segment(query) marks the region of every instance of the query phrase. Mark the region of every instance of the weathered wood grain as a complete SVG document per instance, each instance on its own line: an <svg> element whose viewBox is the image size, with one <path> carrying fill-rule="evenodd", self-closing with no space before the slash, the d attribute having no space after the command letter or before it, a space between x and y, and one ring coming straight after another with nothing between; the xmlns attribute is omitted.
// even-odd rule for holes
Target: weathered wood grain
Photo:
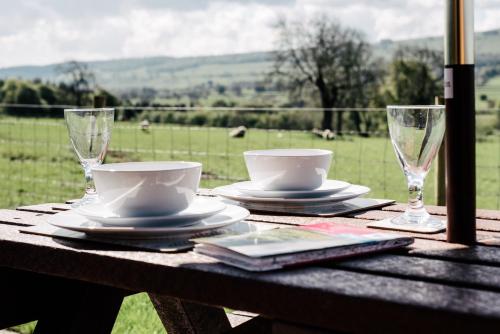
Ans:
<svg viewBox="0 0 500 334"><path fill-rule="evenodd" d="M43 204L29 205L17 207L16 210L22 211L26 211L40 213L52 214L57 213L62 211L60 207L65 206L65 204L57 203L45 203ZM67 207L69 208L69 204Z"/></svg>
<svg viewBox="0 0 500 334"><path fill-rule="evenodd" d="M332 265L329 267L346 269L373 274L417 280L455 286L495 291L500 293L500 267L484 265L456 262L411 256L395 255L382 254L384 255L364 257L341 262Z"/></svg>
<svg viewBox="0 0 500 334"><path fill-rule="evenodd" d="M438 245L432 246L427 243L419 243L419 246L411 249L410 254L422 257L456 261L466 263L471 263L483 265L500 266L500 248L480 245L478 245L471 247L467 247L455 244L450 244L442 243L442 245ZM431 247L425 247L425 245L429 245Z"/></svg>
<svg viewBox="0 0 500 334"><path fill-rule="evenodd" d="M500 211L496 210L480 209L476 209L476 218L482 219L493 220L500 220ZM446 207L442 206L426 205L425 207L429 213L433 215L437 215L446 216L447 212L446 211ZM397 203L397 204L387 206L381 209L385 211L389 211L402 212L406 210L407 204L403 203Z"/></svg>
<svg viewBox="0 0 500 334"><path fill-rule="evenodd" d="M408 332L453 330L460 332L475 330L493 330L500 325L500 294L492 292L448 286L440 284L362 273L345 270L313 267L260 274L246 272L219 264L209 258L190 253L172 255L168 254L90 249L80 243L63 243L47 238L20 234L11 226L0 226L0 264L73 279L78 279L135 291L148 291L155 294L171 296L203 304L218 305L251 311L271 317L304 324L315 324L322 328L359 332L368 331L376 326L386 333L397 332L407 327L409 321L416 323ZM363 310L365 322L354 321L358 316L359 310Z"/></svg>
<svg viewBox="0 0 500 334"><path fill-rule="evenodd" d="M42 223L46 223L48 215L44 214L35 212L21 211L5 209L0 209L0 223L21 226L31 226L36 225Z"/></svg>
<svg viewBox="0 0 500 334"><path fill-rule="evenodd" d="M345 224L353 226L364 226L371 220L340 217L336 217L332 218L285 216L255 215L251 215L248 220L252 222L271 224L276 227L281 226L285 227L303 224L311 224L321 222L333 222ZM46 221L49 216L48 214L41 214L36 212L11 210L4 209L0 211L0 222L4 222L12 225L27 226L35 225ZM400 232L398 234L414 237L418 240L426 238L430 240L445 241L447 236L443 233L428 235L424 235L416 233ZM492 245L491 240L500 236L497 234L485 233L479 232L480 244L484 240L484 245ZM429 249L430 245L421 243L423 247L416 247L423 249ZM444 243L439 243L432 246L439 245L443 247L449 244ZM500 243L493 243L494 246L500 246Z"/></svg>
<svg viewBox="0 0 500 334"><path fill-rule="evenodd" d="M269 222L293 226L300 225L305 225L323 222L332 222L355 226L364 227L373 220L391 218L399 213L393 212L386 212L378 210L372 210L357 214L354 214L354 217L307 217L288 215L251 214L248 220L258 222ZM479 220L477 225L483 229L476 233L480 244L483 239L500 238L500 232L496 231L500 229L500 222L493 221ZM446 233L427 234L397 231L398 234L412 237L422 239L446 241ZM493 246L500 246L500 244L494 244L488 243Z"/></svg>
<svg viewBox="0 0 500 334"><path fill-rule="evenodd" d="M376 220L380 220L394 217L401 213L394 211L375 210L366 211L358 214L352 214L351 217L359 219ZM496 220L486 219L476 219L477 230L483 231L500 232L500 221ZM443 216L434 215L434 217L444 220L447 218Z"/></svg>
<svg viewBox="0 0 500 334"><path fill-rule="evenodd" d="M56 240L44 237L19 234L15 225L21 225L30 219L41 220L43 216L35 216L36 212L54 213L54 204L50 208L39 206L27 207L19 224L11 212L6 213L5 224L0 224L0 265L83 281L115 288L134 291L147 291L158 300L178 300L192 328L217 328L221 331L228 329L228 320L209 322L199 311L200 319L184 306L216 305L255 312L299 330L314 324L320 333L326 329L353 332L372 332L374 328L385 333L395 333L404 330L409 333L454 331L460 333L475 331L495 331L500 324L500 278L500 248L481 245L470 247L442 242L444 234L433 235L431 239L425 239L419 234L408 255L398 251L387 254L304 268L259 274L246 272L220 264L213 259L192 253L164 254L106 248L95 244ZM363 227L375 215L396 215L398 210L384 210L369 211L351 218L315 218L287 216L251 215L250 220L254 221L281 224L285 226L331 221ZM481 240L498 236L493 213L483 212L482 224L485 229L478 234ZM250 320L237 329L241 331L252 326L270 326L270 321ZM219 319L219 309L207 306L200 307L217 313L212 319ZM357 320L361 309L363 313L363 322Z"/></svg>
<svg viewBox="0 0 500 334"><path fill-rule="evenodd" d="M285 215L278 216L262 215L254 215L256 214L250 216L247 220L251 221L264 223L265 222L271 222L277 224L282 224L291 226L302 225L306 225L324 222L331 222L358 227L364 227L373 220L355 218L341 217L333 217L329 218L317 217L313 218L309 217L285 216ZM442 233L428 234L398 231L394 231L398 234L411 237L431 240L446 241L446 234ZM489 233L487 235L479 235L484 238L492 238L495 234ZM391 231L383 230L379 230L387 233Z"/></svg>
<svg viewBox="0 0 500 334"><path fill-rule="evenodd" d="M365 226L371 220L340 217L331 218L286 216L252 215L247 219L251 222L271 224L276 227L281 226L285 227L303 224L311 224L321 222L333 222L345 224L353 226ZM35 225L46 221L50 215L46 214L41 214L36 212L11 210L3 209L5 210L0 210L0 222L4 222L12 225L27 226ZM417 233L399 232L399 234L414 237L419 239L426 238L432 240L445 241L446 237L444 233L425 235ZM498 234L485 233L479 232L478 235L481 240L485 240L485 244L490 245L492 238L499 238ZM420 248L427 248L430 246L426 245ZM500 244L495 244L495 246L500 246Z"/></svg>

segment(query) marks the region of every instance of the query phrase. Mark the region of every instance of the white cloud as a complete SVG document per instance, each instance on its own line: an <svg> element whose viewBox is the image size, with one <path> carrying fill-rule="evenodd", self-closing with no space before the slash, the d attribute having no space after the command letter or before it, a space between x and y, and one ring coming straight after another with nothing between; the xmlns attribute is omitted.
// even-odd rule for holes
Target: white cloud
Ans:
<svg viewBox="0 0 500 334"><path fill-rule="evenodd" d="M63 0L20 0L15 2L0 0L0 6L5 9L0 14L0 66L53 63L71 59L91 60L100 59L165 55L180 56L221 54L274 49L275 35L272 25L280 15L296 19L306 19L320 13L336 18L343 24L363 31L370 42L386 38L400 39L439 35L443 32L444 11L442 1L428 0L392 0L378 1L360 0L356 1L346 0L241 0L237 1L219 0L172 0L168 1L152 0L124 0L120 1L102 0L73 1ZM476 31L499 28L500 2L492 0L477 0L476 5Z"/></svg>

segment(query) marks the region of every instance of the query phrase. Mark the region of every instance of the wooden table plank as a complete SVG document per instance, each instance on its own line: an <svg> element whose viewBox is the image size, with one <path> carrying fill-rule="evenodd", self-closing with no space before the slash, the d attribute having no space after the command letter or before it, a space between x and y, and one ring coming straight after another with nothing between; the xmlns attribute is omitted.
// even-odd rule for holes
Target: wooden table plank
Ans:
<svg viewBox="0 0 500 334"><path fill-rule="evenodd" d="M461 245L441 243L433 245L427 242L421 242L424 240L419 240L418 245L410 251L410 254L423 257L438 259L449 260L466 263L470 263L494 266L500 266L500 248L496 247L477 245L473 247L466 247Z"/></svg>
<svg viewBox="0 0 500 334"><path fill-rule="evenodd" d="M287 215L263 215L252 214L247 220L258 222L271 222L277 224L281 224L293 226L300 225L305 225L323 222L332 222L350 225L353 226L364 227L369 223L376 219L383 219L395 216L397 212L386 212L378 210L373 210L358 214L355 214L355 217L306 217ZM500 240L500 232L495 231L500 229L500 222L488 221L488 224L492 224L496 225L490 228L485 226L485 230L478 230L477 237L480 244L482 243L482 240L497 238ZM415 233L400 231L394 231L394 233L420 239L424 239L442 241L446 241L447 237L445 232L430 234ZM392 232L390 231L384 230L384 232ZM483 224L480 221L478 225ZM499 244L494 246L500 246Z"/></svg>
<svg viewBox="0 0 500 334"><path fill-rule="evenodd" d="M39 213L43 213L52 214L71 209L70 208L70 205L58 203L45 203L43 204L29 205L17 207L16 210L22 211L26 211Z"/></svg>
<svg viewBox="0 0 500 334"><path fill-rule="evenodd" d="M354 226L363 226L370 222L369 220L340 217L333 218L309 217L281 216L255 215L251 215L248 220L252 222L263 223L270 223L280 225L284 227L291 226L298 224L303 224L329 221L346 224ZM35 225L39 223L45 223L49 215L26 211L20 211L4 209L0 211L0 221L9 224L23 226L28 226ZM446 237L444 233L429 235L424 235L415 233L401 232L398 234L416 237L416 243L411 247L417 250L427 250L437 248L441 249L451 244L441 242L435 243L427 243L423 242L424 238L430 238L432 240L444 241ZM489 253L499 254L498 258L500 262L500 254L490 248ZM480 237L487 238L492 236L488 234L483 236L480 232ZM448 259L459 260L453 257ZM453 249L458 245L452 245ZM414 252L416 255L420 252Z"/></svg>
<svg viewBox="0 0 500 334"><path fill-rule="evenodd" d="M333 222L357 226L364 226L371 220L340 217L329 218L313 217L289 216L251 215L248 220L252 222L265 223L270 223L280 225L284 227L288 226L292 226L300 224L309 224L321 222ZM0 211L0 221L9 224L23 226L28 226L35 225L39 223L45 223L49 215L28 211L20 211L4 209ZM416 247L415 244L412 248L424 250L432 249L437 247L437 244L440 248L450 245L446 243L421 243L423 239L442 241L446 241L446 235L441 233L430 235L424 235L416 233L403 232L399 232L399 234L417 238ZM481 238L487 239L492 237L490 233L482 234L481 232L477 235ZM497 254L495 250L488 251ZM419 252L414 253L419 255ZM498 258L500 259L500 253Z"/></svg>
<svg viewBox="0 0 500 334"><path fill-rule="evenodd" d="M13 225L20 226L31 226L36 225L42 223L46 223L48 216L45 214L35 212L4 209L0 209L0 223Z"/></svg>
<svg viewBox="0 0 500 334"><path fill-rule="evenodd" d="M371 210L351 215L351 217L359 219L376 220L381 220L391 218L395 216L400 213L395 211L379 210ZM500 221L496 220L486 219L476 219L477 230L496 232L500 232ZM438 219L445 220L447 217L436 215L432 215Z"/></svg>
<svg viewBox="0 0 500 334"><path fill-rule="evenodd" d="M500 267L449 261L411 256L382 254L382 255L365 257L353 259L334 264L328 267L353 270L373 274L378 274L386 276L397 277L462 287L488 290L500 292Z"/></svg>
<svg viewBox="0 0 500 334"><path fill-rule="evenodd" d="M478 209L476 211L476 218L491 220L500 220L500 210ZM425 206L428 212L432 215L437 215L446 216L447 214L446 207L442 206L426 205ZM407 204L403 203L395 203L397 204L390 205L383 208L382 210L386 211L390 211L401 212L405 211Z"/></svg>
<svg viewBox="0 0 500 334"><path fill-rule="evenodd" d="M468 331L477 330L492 331L499 327L500 317L500 272L500 248L484 246L469 247L444 243L444 233L433 235L428 239L419 234L412 234L418 238L407 255L399 252L350 260L340 263L260 274L246 272L220 264L210 258L190 253L176 255L120 250L90 243L73 242L20 234L14 226L40 222L46 217L35 212L55 213L56 203L24 208L22 219L15 219L15 211L0 213L0 221L5 220L0 226L0 265L101 284L136 291L147 291L158 296L166 295L199 303L247 310L294 323L315 324L323 328L359 332L370 331L375 327L387 333L398 332L403 328L410 332ZM363 226L373 217L397 215L397 208L374 210L347 218L317 218L286 216L250 215L250 221L278 223L284 226L330 221ZM479 238L498 237L495 214L483 211L479 226L486 230L478 232ZM359 310L363 310L364 322L356 321ZM407 329L409 321L416 325ZM291 301L301 300L300 306Z"/></svg>
<svg viewBox="0 0 500 334"><path fill-rule="evenodd" d="M16 232L13 226L0 225L1 241L0 264L11 267L28 269L43 273L75 279L79 279L135 291L147 291L157 294L173 296L197 302L246 310L276 318L303 323L314 323L321 327L350 331L367 331L375 325L387 332L394 332L407 326L408 321L419 321L411 331L455 329L461 333L479 324L483 330L492 330L500 325L500 293L453 287L433 283L381 276L344 270L313 267L267 273L251 273L219 264L210 258L190 253L172 255L155 253L118 251L93 249L80 243L65 243L42 237L24 235ZM361 308L366 316L363 322L353 321ZM292 301L301 300L300 308ZM384 320L392 318L397 319L391 322Z"/></svg>

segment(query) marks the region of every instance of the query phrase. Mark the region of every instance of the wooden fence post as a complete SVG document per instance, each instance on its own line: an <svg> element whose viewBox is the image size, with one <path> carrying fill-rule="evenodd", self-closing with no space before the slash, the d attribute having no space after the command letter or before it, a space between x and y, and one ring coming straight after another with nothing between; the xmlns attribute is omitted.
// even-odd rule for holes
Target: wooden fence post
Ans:
<svg viewBox="0 0 500 334"><path fill-rule="evenodd" d="M445 154L445 138L443 138L443 142L441 145L437 156L435 170L435 194L436 204L440 206L446 206L446 177ZM436 96L435 99L435 104L440 105L444 104L443 98Z"/></svg>

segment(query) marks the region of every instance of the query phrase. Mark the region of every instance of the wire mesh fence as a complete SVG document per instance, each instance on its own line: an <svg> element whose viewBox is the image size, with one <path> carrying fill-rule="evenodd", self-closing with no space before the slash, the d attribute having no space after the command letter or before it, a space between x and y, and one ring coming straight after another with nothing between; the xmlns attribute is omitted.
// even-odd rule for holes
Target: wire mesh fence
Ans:
<svg viewBox="0 0 500 334"><path fill-rule="evenodd" d="M242 155L245 150L276 148L322 148L334 151L334 161L328 177L368 186L372 189L370 196L376 198L390 198L406 202L406 182L396 159L388 134L384 109L332 109L335 115L341 114L344 126L342 133L327 133L311 130L320 123L324 109L288 108L201 108L117 107L116 120L106 162L144 161L155 160L184 160L199 161L203 163L202 187L214 187L248 178ZM4 105L0 120L0 207L14 207L19 205L43 202L58 202L82 196L84 184L83 172L71 147L61 110L68 106L44 106ZM500 110L477 111L477 203L480 208L500 209L500 135L499 128ZM435 182L434 169L432 167L425 184L425 200L427 204L435 203ZM239 125L244 125L248 128L238 136L231 136L231 132Z"/></svg>

